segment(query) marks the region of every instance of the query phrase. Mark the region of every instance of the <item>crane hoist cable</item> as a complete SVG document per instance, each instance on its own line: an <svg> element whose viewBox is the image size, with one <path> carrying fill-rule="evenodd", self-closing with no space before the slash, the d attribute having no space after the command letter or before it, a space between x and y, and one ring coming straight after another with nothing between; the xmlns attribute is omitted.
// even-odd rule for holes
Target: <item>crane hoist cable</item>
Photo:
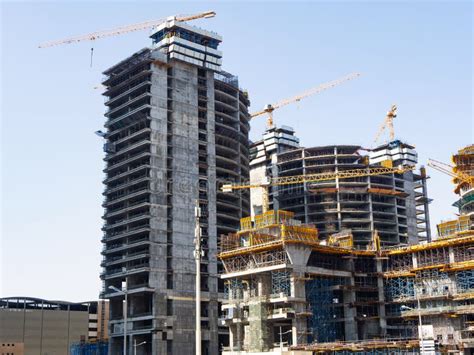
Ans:
<svg viewBox="0 0 474 355"><path fill-rule="evenodd" d="M274 124L273 119L273 111L280 108L292 103L301 101L303 99L339 85L345 82L356 78L360 76L360 73L353 73L346 76L317 86L297 95L280 101L275 103L266 105L263 110L250 114L250 120L261 115L266 114L267 116L267 127L272 128Z"/></svg>

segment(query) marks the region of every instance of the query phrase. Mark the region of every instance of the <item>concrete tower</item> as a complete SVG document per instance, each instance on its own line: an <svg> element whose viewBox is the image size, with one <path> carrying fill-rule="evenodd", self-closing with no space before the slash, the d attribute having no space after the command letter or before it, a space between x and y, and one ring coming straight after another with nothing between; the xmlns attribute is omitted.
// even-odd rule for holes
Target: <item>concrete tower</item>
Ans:
<svg viewBox="0 0 474 355"><path fill-rule="evenodd" d="M318 229L320 238L325 240L332 234L347 230L352 231L355 245L364 248L372 242L375 231L379 234L382 244L386 246L415 244L422 240L429 239L429 228L424 217L428 215L426 208L428 201L423 193L426 189L425 181L421 175L409 171L402 174L391 174L341 179L282 187L278 189L278 205L280 209L295 212L295 217L306 223L314 223ZM368 156L363 153L361 146L345 145L334 145L299 149L278 155L277 163L280 176L299 175L341 171L378 166L378 161L371 162ZM381 160L392 160L395 166L405 161L412 165L416 164L416 151L413 155L415 160L400 160L396 157L386 156Z"/></svg>
<svg viewBox="0 0 474 355"><path fill-rule="evenodd" d="M277 155L286 151L299 148L299 138L296 137L294 129L288 126L275 127L275 126L266 130L261 140L252 143L250 147L250 184L257 184L265 180L266 177L278 176L277 165L276 167ZM261 189L253 189L251 192L251 212L252 216L262 213L262 200L263 198Z"/></svg>
<svg viewBox="0 0 474 355"><path fill-rule="evenodd" d="M431 200L427 196L426 175L424 168L418 172L410 171L405 173L362 177L269 188L269 205L271 209L280 209L294 212L296 218L305 223L315 224L318 229L320 239L327 239L330 235L350 229L354 237L354 243L359 247L364 248L372 242L374 232L377 231L384 245L412 244L431 240L428 206ZM362 147L354 145L338 145L304 148L299 146L299 141L290 127L268 129L261 140L251 145L250 182L256 184L268 177L303 175L375 167L388 160L395 166L417 165L417 153L413 146L399 141L394 141L377 147L367 153ZM251 189L252 216L261 213L262 197L262 189Z"/></svg>
<svg viewBox="0 0 474 355"><path fill-rule="evenodd" d="M194 297L195 263L193 258L194 208L197 200L201 209L202 243L205 253L201 266L203 354L217 354L220 343L225 345L227 336L218 329L218 303L223 287L218 282L217 244L219 234L236 231L240 217L250 214L249 194L225 195L218 191L219 181L238 183L249 178L248 161L249 101L246 93L239 89L237 77L221 71L222 52L217 49L222 39L219 35L171 19L158 27L151 36L154 45L137 52L105 71L106 120L104 217L102 296L110 300L110 346L112 355L122 353L124 329L123 293L113 290L124 288L127 293L127 333L128 353L132 353L134 341L144 344L137 348L137 354L190 354L194 352Z"/></svg>

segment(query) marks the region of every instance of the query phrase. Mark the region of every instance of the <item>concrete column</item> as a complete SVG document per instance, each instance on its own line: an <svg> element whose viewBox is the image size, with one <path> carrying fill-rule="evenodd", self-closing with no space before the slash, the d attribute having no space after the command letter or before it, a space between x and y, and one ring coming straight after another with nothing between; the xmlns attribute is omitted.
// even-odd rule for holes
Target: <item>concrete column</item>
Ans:
<svg viewBox="0 0 474 355"><path fill-rule="evenodd" d="M455 262L454 251L452 246L450 246L448 247L449 253L449 263L453 263Z"/></svg>
<svg viewBox="0 0 474 355"><path fill-rule="evenodd" d="M379 306L379 323L381 335L382 337L386 336L387 332L387 325L385 307L384 285L382 273L383 271L382 265L383 259L376 259L376 269L378 274L377 279L378 296Z"/></svg>
<svg viewBox="0 0 474 355"><path fill-rule="evenodd" d="M415 270L418 266L417 260L417 256L415 252L411 254L412 256L412 261L413 267Z"/></svg>
<svg viewBox="0 0 474 355"><path fill-rule="evenodd" d="M229 345L231 350L234 350L236 346L235 340L235 336L234 334L236 331L236 327L233 325L229 325L228 330L229 328Z"/></svg>
<svg viewBox="0 0 474 355"><path fill-rule="evenodd" d="M341 231L342 227L342 218L340 200L340 184L339 179L340 178L336 177L336 189L337 217L337 222L338 224L337 231ZM333 171L337 174L339 170L338 168L337 151L337 147L334 147L334 157L335 171Z"/></svg>
<svg viewBox="0 0 474 355"><path fill-rule="evenodd" d="M344 324L345 340L348 341L358 340L358 330L357 323L355 319L357 314L355 306L353 306L356 300L355 296L355 292L353 288L343 290L343 309L345 321ZM353 259L347 259L348 269L352 272L352 276L350 278L349 285L354 287L355 283L353 274L354 272L354 263Z"/></svg>
<svg viewBox="0 0 474 355"><path fill-rule="evenodd" d="M304 222L306 223L310 223L308 213L308 196L309 192L305 181L303 184L303 188L304 208L304 214L305 214L304 218ZM302 159L302 165L303 175L306 175L306 166L305 153L305 149L301 149Z"/></svg>
<svg viewBox="0 0 474 355"><path fill-rule="evenodd" d="M307 328L307 319L305 315L307 311L307 303L295 302L291 305L295 311L295 317L292 321L292 341L293 345L307 342L307 338L306 334ZM291 295L296 298L306 299L304 272L300 272L298 273L294 272L291 276Z"/></svg>

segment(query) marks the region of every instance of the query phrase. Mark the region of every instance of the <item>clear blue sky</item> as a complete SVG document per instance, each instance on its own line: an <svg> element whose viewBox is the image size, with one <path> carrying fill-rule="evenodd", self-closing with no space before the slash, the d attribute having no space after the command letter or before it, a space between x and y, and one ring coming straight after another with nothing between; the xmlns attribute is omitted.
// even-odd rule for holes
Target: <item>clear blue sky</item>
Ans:
<svg viewBox="0 0 474 355"><path fill-rule="evenodd" d="M169 2L57 2L51 3L3 2L1 6L2 174L2 229L1 296L23 295L79 301L97 298L101 286L99 278L100 268L103 163L102 141L92 133L103 126L103 97L93 87L100 83L102 71L132 53L150 44L146 31L96 41L93 68L89 67L90 42L38 50L37 45L42 42L146 20L213 9L218 13L217 18L195 21L195 25L218 32L223 36L224 68L239 76L241 86L249 90L253 110L258 110L266 104L298 93L317 84L357 71L363 73L362 77L275 113L276 123L294 126L304 146L331 144L358 144L369 146L390 105L397 102L400 111L395 124L397 137L416 145L421 163L430 157L445 161L460 147L473 142L472 99L472 2L276 2L173 3ZM434 223L453 217L454 208L449 206L455 199L449 179L433 170L428 190L433 200L431 218ZM264 129L264 118L252 124L252 139L258 138Z"/></svg>

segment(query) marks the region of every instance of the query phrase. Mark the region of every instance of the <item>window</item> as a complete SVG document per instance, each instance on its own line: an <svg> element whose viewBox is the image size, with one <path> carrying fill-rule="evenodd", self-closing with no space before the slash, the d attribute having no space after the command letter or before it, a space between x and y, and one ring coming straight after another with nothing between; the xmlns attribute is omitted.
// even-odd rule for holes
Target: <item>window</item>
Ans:
<svg viewBox="0 0 474 355"><path fill-rule="evenodd" d="M167 316L171 316L173 313L173 300L171 299L167 299Z"/></svg>

